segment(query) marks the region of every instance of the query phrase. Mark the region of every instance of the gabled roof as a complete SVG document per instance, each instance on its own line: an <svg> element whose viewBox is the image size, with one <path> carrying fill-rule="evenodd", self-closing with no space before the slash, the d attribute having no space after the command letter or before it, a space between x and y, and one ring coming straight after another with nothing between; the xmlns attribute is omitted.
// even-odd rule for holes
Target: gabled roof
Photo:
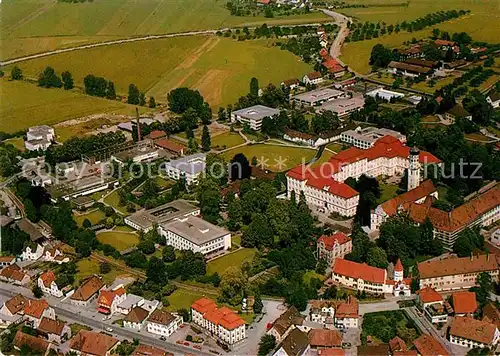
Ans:
<svg viewBox="0 0 500 356"><path fill-rule="evenodd" d="M84 330L80 330L77 335L70 340L69 345L70 349L76 350L86 354L89 354L99 356L105 356L107 352L113 348L120 340L102 333L100 333Z"/></svg>
<svg viewBox="0 0 500 356"><path fill-rule="evenodd" d="M16 260L16 256L1 256L0 259L0 263L10 263Z"/></svg>
<svg viewBox="0 0 500 356"><path fill-rule="evenodd" d="M462 105L458 104L457 104L447 111L447 113L452 115L456 117L463 118L464 118L471 115L470 114L467 110L464 109Z"/></svg>
<svg viewBox="0 0 500 356"><path fill-rule="evenodd" d="M490 344L492 343L497 329L495 324L493 324L468 317L464 317L456 316L452 321L451 326L449 331L450 335L451 335L475 341L486 344Z"/></svg>
<svg viewBox="0 0 500 356"><path fill-rule="evenodd" d="M25 305L28 301L28 299L22 295L21 294L17 294L17 295L13 297L6 302L5 301L5 305L10 312L10 313L15 314L23 310Z"/></svg>
<svg viewBox="0 0 500 356"><path fill-rule="evenodd" d="M217 304L211 299L204 297L200 299L195 301L191 306L191 308L197 311L202 314L208 312L217 308Z"/></svg>
<svg viewBox="0 0 500 356"><path fill-rule="evenodd" d="M31 316L37 319L39 319L42 317L43 313L49 306L48 302L45 300L36 300L28 299L27 303L25 303L24 308L24 314L27 315Z"/></svg>
<svg viewBox="0 0 500 356"><path fill-rule="evenodd" d="M151 132L146 136L149 138L154 140L163 137L167 136L166 135L165 131L161 130L155 130Z"/></svg>
<svg viewBox="0 0 500 356"><path fill-rule="evenodd" d="M50 334L61 335L66 324L62 321L43 317L38 327L38 331L42 332L43 333Z"/></svg>
<svg viewBox="0 0 500 356"><path fill-rule="evenodd" d="M396 336L394 338L389 341L389 347L391 351L391 352L402 351L406 351L408 348L405 342L400 337Z"/></svg>
<svg viewBox="0 0 500 356"><path fill-rule="evenodd" d="M431 287L424 287L416 292L420 299L423 303L430 303L443 301L443 299L441 295Z"/></svg>
<svg viewBox="0 0 500 356"><path fill-rule="evenodd" d="M440 343L440 342L433 337L427 334L422 334L420 337L413 341L415 347L418 351L420 355L425 356L448 356L449 354L445 349Z"/></svg>
<svg viewBox="0 0 500 356"><path fill-rule="evenodd" d="M384 284L386 279L386 271L383 269L367 265L368 264L364 263L363 264L343 259L336 259L333 265L332 270L333 273L355 279L361 279L366 282L370 282L380 284Z"/></svg>
<svg viewBox="0 0 500 356"><path fill-rule="evenodd" d="M286 86L297 85L300 83L298 79L296 78L292 78L294 79L289 79L285 80L281 83Z"/></svg>
<svg viewBox="0 0 500 356"><path fill-rule="evenodd" d="M117 296L120 296L126 293L125 288L121 287L114 290L101 290L100 293L99 297L98 302L99 305L103 305L111 307L114 300Z"/></svg>
<svg viewBox="0 0 500 356"><path fill-rule="evenodd" d="M126 321L134 323L141 323L148 317L149 313L148 311L138 306L136 306L130 311L124 319L124 321Z"/></svg>
<svg viewBox="0 0 500 356"><path fill-rule="evenodd" d="M302 325L304 318L294 306L292 306L283 313L275 320L273 324L273 328L277 331L279 335L284 335L287 330L293 325Z"/></svg>
<svg viewBox="0 0 500 356"><path fill-rule="evenodd" d="M173 321L175 320L175 318L171 313L163 311L156 309L151 314L147 320L149 322L150 322L167 326L168 325Z"/></svg>
<svg viewBox="0 0 500 356"><path fill-rule="evenodd" d="M20 349L21 348L26 345L32 350L45 354L49 346L48 342L40 338L27 334L23 333L22 331L18 330L15 336L13 341L13 345Z"/></svg>
<svg viewBox="0 0 500 356"><path fill-rule="evenodd" d="M438 39L433 42L437 45L455 46L453 45L457 44L453 41L444 40L440 39Z"/></svg>
<svg viewBox="0 0 500 356"><path fill-rule="evenodd" d="M155 145L161 148L163 148L176 153L181 154L184 148L185 147L172 141L164 138L161 138L155 141Z"/></svg>
<svg viewBox="0 0 500 356"><path fill-rule="evenodd" d="M335 312L335 318L359 318L359 305L358 301L355 297L351 296L349 296L347 302L341 302L338 306Z"/></svg>
<svg viewBox="0 0 500 356"><path fill-rule="evenodd" d="M307 77L311 80L322 78L322 74L320 72L316 71L317 72L312 72L307 74Z"/></svg>
<svg viewBox="0 0 500 356"><path fill-rule="evenodd" d="M100 277L94 275L85 280L75 292L71 297L72 300L85 301L91 298L94 294L98 293L100 289L102 289L105 285Z"/></svg>
<svg viewBox="0 0 500 356"><path fill-rule="evenodd" d="M173 354L161 349L148 345L140 344L134 351L131 355L132 356L173 356Z"/></svg>
<svg viewBox="0 0 500 356"><path fill-rule="evenodd" d="M352 240L351 239L351 238L341 232L338 232L330 236L323 235L318 239L317 244L322 243L325 245L325 249L330 250L332 250L336 244L342 245Z"/></svg>
<svg viewBox="0 0 500 356"><path fill-rule="evenodd" d="M307 335L303 332L297 328L294 328L282 342L277 348L278 350L282 347L288 356L301 356L308 347L309 345L309 340Z"/></svg>
<svg viewBox="0 0 500 356"><path fill-rule="evenodd" d="M56 277L53 271L48 271L44 273L39 277L42 281L44 286L48 288L51 286L52 282L55 282L56 278Z"/></svg>
<svg viewBox="0 0 500 356"><path fill-rule="evenodd" d="M395 197L385 202L380 205L386 214L392 216L396 214L400 206L405 203L410 202L414 202L432 194L437 190L432 181L429 179L424 181L417 187L409 191Z"/></svg>
<svg viewBox="0 0 500 356"><path fill-rule="evenodd" d="M479 256L456 258L450 258L439 260L427 261L418 263L418 268L421 279L453 275L476 273L498 270L499 268L496 260L495 255L479 255Z"/></svg>
<svg viewBox="0 0 500 356"><path fill-rule="evenodd" d="M342 336L339 331L335 330L323 329L311 329L308 335L310 347L342 347Z"/></svg>
<svg viewBox="0 0 500 356"><path fill-rule="evenodd" d="M3 268L0 272L0 276L4 277L4 278L21 282L25 277L27 275L20 268L16 263L13 264Z"/></svg>
<svg viewBox="0 0 500 356"><path fill-rule="evenodd" d="M491 302L488 302L483 308L482 310L483 318L482 320L487 322L496 324L498 329L499 326L500 328L500 312L496 306Z"/></svg>
<svg viewBox="0 0 500 356"><path fill-rule="evenodd" d="M462 291L453 293L452 298L452 303L455 314L474 314L478 307L476 299L476 293L467 291Z"/></svg>
<svg viewBox="0 0 500 356"><path fill-rule="evenodd" d="M492 102L495 102L500 100L500 92L494 91L493 91L489 93L488 96Z"/></svg>

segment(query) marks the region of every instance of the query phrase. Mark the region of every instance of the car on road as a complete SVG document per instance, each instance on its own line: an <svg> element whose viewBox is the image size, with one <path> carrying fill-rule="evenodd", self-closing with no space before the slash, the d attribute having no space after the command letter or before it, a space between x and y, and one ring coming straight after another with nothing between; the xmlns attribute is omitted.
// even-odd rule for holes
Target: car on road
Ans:
<svg viewBox="0 0 500 356"><path fill-rule="evenodd" d="M112 332L114 330L110 327L106 327L105 330L109 332Z"/></svg>
<svg viewBox="0 0 500 356"><path fill-rule="evenodd" d="M161 336L160 339L160 340L165 341L166 341L166 337L165 336Z"/></svg>

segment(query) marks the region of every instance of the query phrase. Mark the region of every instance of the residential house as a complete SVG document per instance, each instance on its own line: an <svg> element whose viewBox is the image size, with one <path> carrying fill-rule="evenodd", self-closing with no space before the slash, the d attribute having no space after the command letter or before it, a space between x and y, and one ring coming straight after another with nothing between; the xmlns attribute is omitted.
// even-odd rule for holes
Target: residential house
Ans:
<svg viewBox="0 0 500 356"><path fill-rule="evenodd" d="M45 224L42 225L41 223L36 224L32 223L29 219L23 218L14 224L22 231L28 234L31 242L35 242L41 245L43 241L52 237L50 227Z"/></svg>
<svg viewBox="0 0 500 356"><path fill-rule="evenodd" d="M310 351L309 339L306 333L300 330L295 328L278 344L277 349L271 356L299 356L308 355Z"/></svg>
<svg viewBox="0 0 500 356"><path fill-rule="evenodd" d="M199 252L205 255L212 255L231 249L231 233L225 229L210 223L201 218L189 215L189 216L175 219L169 222L161 224L158 228L159 234L166 239L166 244L174 246L174 248L182 250L190 250L196 253Z"/></svg>
<svg viewBox="0 0 500 356"><path fill-rule="evenodd" d="M1 256L0 259L0 268L12 265L13 264L16 262L16 257L14 256Z"/></svg>
<svg viewBox="0 0 500 356"><path fill-rule="evenodd" d="M419 355L426 356L450 356L449 354L439 341L432 336L428 334L423 334L412 342Z"/></svg>
<svg viewBox="0 0 500 356"><path fill-rule="evenodd" d="M479 348L490 347L496 345L500 338L500 333L495 324L493 324L467 317L456 316L452 321L449 331L449 341L453 344L469 348Z"/></svg>
<svg viewBox="0 0 500 356"><path fill-rule="evenodd" d="M281 84L282 87L288 88L291 90L295 89L300 86L300 83L298 79L297 78L293 78L293 79L284 80Z"/></svg>
<svg viewBox="0 0 500 356"><path fill-rule="evenodd" d="M163 138L167 136L166 132L162 130L154 130L144 137L147 139L154 140L152 141L157 140Z"/></svg>
<svg viewBox="0 0 500 356"><path fill-rule="evenodd" d="M123 285L120 285L111 290L100 290L99 295L97 302L98 312L108 315L112 315L116 313L119 305L126 299L126 292Z"/></svg>
<svg viewBox="0 0 500 356"><path fill-rule="evenodd" d="M435 45L442 50L447 50L456 46L456 42L452 41L445 40L441 39L436 39L434 42Z"/></svg>
<svg viewBox="0 0 500 356"><path fill-rule="evenodd" d="M302 80L306 85L316 85L322 83L324 80L322 74L319 72L312 72L305 75L304 76Z"/></svg>
<svg viewBox="0 0 500 356"><path fill-rule="evenodd" d="M44 250L42 257L43 260L50 262L54 262L60 264L69 262L69 257L63 255L63 254L59 249L55 247L47 246Z"/></svg>
<svg viewBox="0 0 500 356"><path fill-rule="evenodd" d="M322 64L328 71L331 77L336 78L340 78L344 76L347 72L346 68L341 65L337 60L331 57L328 57Z"/></svg>
<svg viewBox="0 0 500 356"><path fill-rule="evenodd" d="M43 318L55 319L55 312L53 308L49 306L48 302L45 300L41 300L27 299L27 301L24 305L23 313L27 324L32 326L32 327L37 329Z"/></svg>
<svg viewBox="0 0 500 356"><path fill-rule="evenodd" d="M42 245L32 242L26 246L26 247L24 251L23 251L21 255L21 259L24 261L29 260L37 260L41 257L42 257L44 249Z"/></svg>
<svg viewBox="0 0 500 356"><path fill-rule="evenodd" d="M75 305L84 306L88 306L98 295L101 289L105 288L105 284L101 277L94 275L87 278L74 293L70 298L71 304Z"/></svg>
<svg viewBox="0 0 500 356"><path fill-rule="evenodd" d="M349 296L346 302L339 303L335 311L334 322L335 327L341 329L358 328L360 316L359 311L359 304L357 299L353 296Z"/></svg>
<svg viewBox="0 0 500 356"><path fill-rule="evenodd" d="M337 306L337 302L330 300L314 300L310 302L311 304L310 312L309 313L310 321L327 325L334 325L334 320L335 310Z"/></svg>
<svg viewBox="0 0 500 356"><path fill-rule="evenodd" d="M59 344L63 343L71 337L71 330L69 326L65 323L59 320L43 317L39 325L38 326L37 331L42 337L46 338L50 342L55 342Z"/></svg>
<svg viewBox="0 0 500 356"><path fill-rule="evenodd" d="M197 184L199 176L205 171L206 161L206 154L202 153L198 153L191 155L187 156L166 162L162 163L160 169L163 169L168 177L175 180L179 180L182 176L188 185Z"/></svg>
<svg viewBox="0 0 500 356"><path fill-rule="evenodd" d="M143 326L144 322L149 315L148 311L138 306L136 306L129 312L123 320L123 326L126 328L141 330L142 326Z"/></svg>
<svg viewBox="0 0 500 356"><path fill-rule="evenodd" d="M418 263L418 267L420 278L420 287L423 288L427 286L432 287L437 291L441 291L467 289L476 286L476 280L478 275L483 272L489 273L494 281L498 281L499 267L495 255L485 255L457 258L450 258L438 260L427 261Z"/></svg>
<svg viewBox="0 0 500 356"><path fill-rule="evenodd" d="M396 336L394 338L390 340L388 344L389 346L390 351L392 355L400 355L397 353L403 353L407 351L408 347L404 341L400 337Z"/></svg>
<svg viewBox="0 0 500 356"><path fill-rule="evenodd" d="M475 312L477 311L478 307L476 299L476 293L468 291L453 292L451 301L453 308L455 316L468 316L473 317Z"/></svg>
<svg viewBox="0 0 500 356"><path fill-rule="evenodd" d="M274 321L272 326L267 332L267 334L274 336L277 344L281 343L290 333L290 332L298 327L302 326L305 318L302 316L294 306L292 306L283 313Z"/></svg>
<svg viewBox="0 0 500 356"><path fill-rule="evenodd" d="M496 306L491 302L489 302L483 307L482 312L483 317L482 320L486 322L495 324L500 331L500 312Z"/></svg>
<svg viewBox="0 0 500 356"><path fill-rule="evenodd" d="M4 268L0 272L0 280L1 280L18 285L25 285L30 282L30 278L28 274L23 271L16 263Z"/></svg>
<svg viewBox="0 0 500 356"><path fill-rule="evenodd" d="M500 107L500 92L494 91L492 92L490 92L486 98L486 101L495 109Z"/></svg>
<svg viewBox="0 0 500 356"><path fill-rule="evenodd" d="M330 266L336 258L343 258L352 251L352 239L341 232L338 232L330 236L322 235L317 241L317 258L325 260Z"/></svg>
<svg viewBox="0 0 500 356"><path fill-rule="evenodd" d="M283 139L286 140L300 144L302 144L314 147L316 141L315 136L310 134L290 129L286 128L284 131Z"/></svg>
<svg viewBox="0 0 500 356"><path fill-rule="evenodd" d="M218 308L216 303L212 300L207 298L201 298L192 304L191 309L192 319L194 323L203 328L203 330L221 342L230 347L244 340L246 336L245 322L233 311L226 307Z"/></svg>
<svg viewBox="0 0 500 356"><path fill-rule="evenodd" d="M22 312L24 308L25 303L27 302L27 298L20 294L19 294L4 302L0 309L0 325L3 327L8 327L9 325L21 323L22 319Z"/></svg>
<svg viewBox="0 0 500 356"><path fill-rule="evenodd" d="M458 104L454 106L445 113L445 119L452 123L454 123L458 118L469 119L467 120L472 120L472 116L468 111L464 109L462 105Z"/></svg>
<svg viewBox="0 0 500 356"><path fill-rule="evenodd" d="M119 340L106 334L85 330L81 330L69 341L69 349L74 352L79 356L108 356L113 355L120 342Z"/></svg>
<svg viewBox="0 0 500 356"><path fill-rule="evenodd" d="M55 133L53 128L49 126L45 125L30 127L26 133L25 148L30 151L42 150L46 150L52 143L55 137Z"/></svg>
<svg viewBox="0 0 500 356"><path fill-rule="evenodd" d="M132 294L127 294L126 299L119 304L116 310L118 312L125 315L129 314L135 307L140 307L150 313L161 306L160 302L156 300L147 300L140 296Z"/></svg>
<svg viewBox="0 0 500 356"><path fill-rule="evenodd" d="M184 146L173 141L165 138L161 138L156 140L155 140L154 144L158 147L163 149L176 156L183 156L185 152L184 153L185 148Z"/></svg>
<svg viewBox="0 0 500 356"><path fill-rule="evenodd" d="M40 338L24 333L20 330L18 330L13 340L13 345L16 350L20 351L23 347L27 347L31 350L40 354L43 356L47 355L52 347L50 343Z"/></svg>
<svg viewBox="0 0 500 356"><path fill-rule="evenodd" d="M46 272L41 274L38 279L38 285L45 294L49 294L59 298L61 298L63 295L62 289L59 289L58 285L56 283L56 277L53 271L50 270Z"/></svg>
<svg viewBox="0 0 500 356"><path fill-rule="evenodd" d="M416 292L417 296L417 304L424 312L425 317L433 323L445 323L447 320L447 313L445 309L444 302L443 298L437 291L430 287L426 287L421 289Z"/></svg>
<svg viewBox="0 0 500 356"><path fill-rule="evenodd" d="M179 329L183 322L183 320L181 316L171 314L171 313L163 311L156 309L151 313L147 319L147 331L154 334L163 336L168 337Z"/></svg>
<svg viewBox="0 0 500 356"><path fill-rule="evenodd" d="M277 109L261 105L256 105L238 110L236 110L231 112L231 122L239 122L248 125L252 130L259 131L261 130L262 122L265 117L272 117L279 114L279 110Z"/></svg>
<svg viewBox="0 0 500 356"><path fill-rule="evenodd" d="M341 348L342 344L342 336L339 331L335 330L323 329L313 329L308 332L309 343L311 350L317 350L327 348Z"/></svg>
<svg viewBox="0 0 500 356"><path fill-rule="evenodd" d="M133 352L130 356L173 356L173 354L164 350L148 345L140 344Z"/></svg>

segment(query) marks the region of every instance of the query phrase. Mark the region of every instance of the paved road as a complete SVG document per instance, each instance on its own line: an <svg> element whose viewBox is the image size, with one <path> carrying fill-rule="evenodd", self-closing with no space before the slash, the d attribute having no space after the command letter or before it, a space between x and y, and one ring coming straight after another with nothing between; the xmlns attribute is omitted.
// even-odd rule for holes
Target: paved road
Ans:
<svg viewBox="0 0 500 356"><path fill-rule="evenodd" d="M340 28L336 38L335 38L330 49L330 56L337 59L341 53L341 48L345 40L349 33L349 30L347 26L351 19L339 13L330 10L322 9L325 14L335 19L335 21L339 26Z"/></svg>
<svg viewBox="0 0 500 356"><path fill-rule="evenodd" d="M129 339L137 338L143 343L155 346L175 353L184 355L187 353L198 355L212 355L189 347L185 347L168 341L161 341L159 338L144 332L141 333L113 325L113 334L118 337ZM52 308L54 308L56 315L80 322L93 328L94 329L105 331L105 329L108 325L98 319L97 320L86 316L79 312L74 311L75 307L67 303L50 296L44 296L44 297ZM11 297L19 293L20 293L28 297L33 297L31 291L25 288L3 283L0 283L0 295L7 297Z"/></svg>

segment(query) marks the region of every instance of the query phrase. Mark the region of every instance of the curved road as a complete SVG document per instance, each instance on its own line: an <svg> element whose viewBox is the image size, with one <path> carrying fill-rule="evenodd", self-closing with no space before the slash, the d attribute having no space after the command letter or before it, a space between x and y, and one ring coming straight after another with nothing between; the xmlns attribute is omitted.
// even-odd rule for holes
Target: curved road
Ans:
<svg viewBox="0 0 500 356"><path fill-rule="evenodd" d="M341 48L345 40L349 33L348 23L353 21L351 19L339 13L330 10L322 9L325 14L333 18L340 27L340 29L335 40L334 40L330 49L330 56L338 60L338 57L341 53ZM338 61L343 65L343 62Z"/></svg>

